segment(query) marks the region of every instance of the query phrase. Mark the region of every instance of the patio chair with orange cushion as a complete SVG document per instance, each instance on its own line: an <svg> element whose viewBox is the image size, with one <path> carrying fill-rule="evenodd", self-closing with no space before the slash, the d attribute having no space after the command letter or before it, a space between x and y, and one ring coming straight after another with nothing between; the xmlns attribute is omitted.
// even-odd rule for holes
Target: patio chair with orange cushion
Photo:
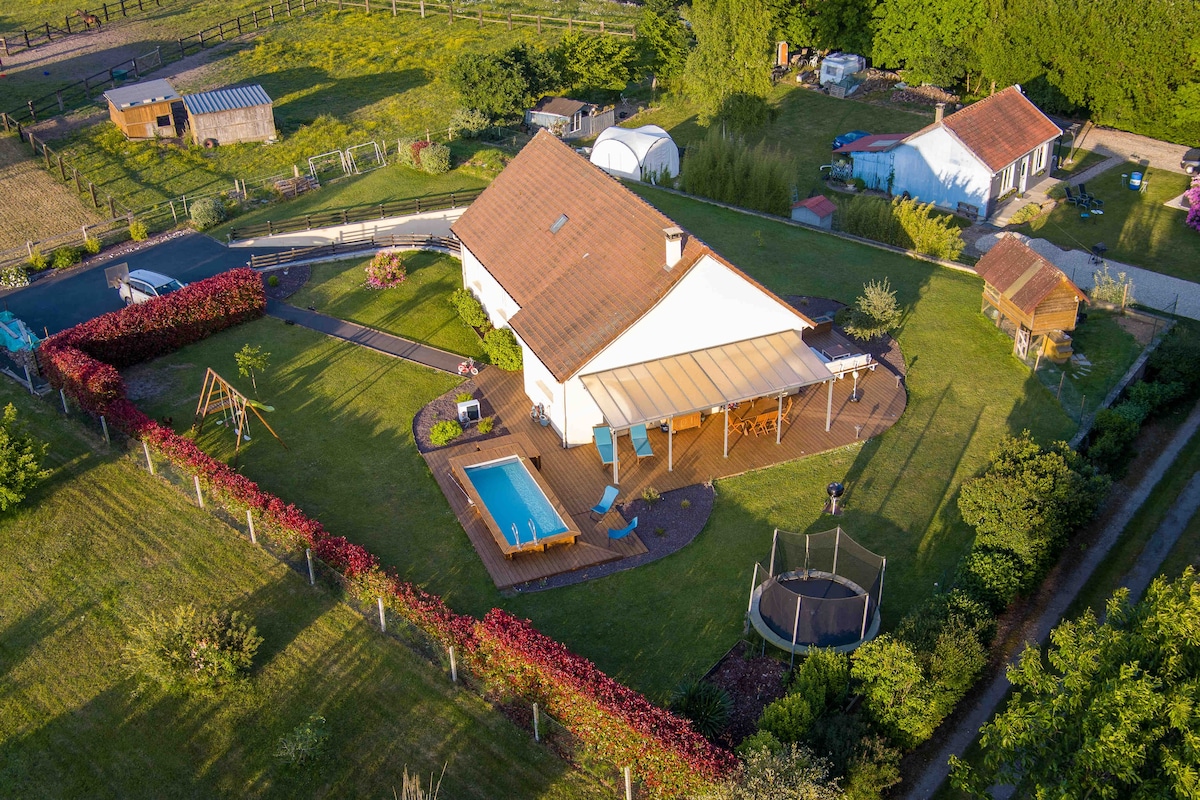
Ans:
<svg viewBox="0 0 1200 800"><path fill-rule="evenodd" d="M753 424L753 417L749 415L742 417L738 417L730 413L728 419L728 431L731 433L746 434L750 432Z"/></svg>
<svg viewBox="0 0 1200 800"><path fill-rule="evenodd" d="M766 433L772 432L776 429L778 420L778 410L761 413L755 417L751 426L751 431L757 436Z"/></svg>

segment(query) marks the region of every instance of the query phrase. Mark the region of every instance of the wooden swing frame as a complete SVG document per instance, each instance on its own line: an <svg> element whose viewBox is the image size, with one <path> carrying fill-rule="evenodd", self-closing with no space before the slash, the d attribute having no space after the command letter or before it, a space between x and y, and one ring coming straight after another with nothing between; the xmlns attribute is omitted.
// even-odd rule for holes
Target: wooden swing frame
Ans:
<svg viewBox="0 0 1200 800"><path fill-rule="evenodd" d="M253 402L212 369L207 368L193 425L197 436L201 433L205 421L211 414L230 412L236 425L235 449L234 462L236 464L244 432L248 431L247 411L253 412L260 422L285 449L289 449L286 444L273 429Z"/></svg>

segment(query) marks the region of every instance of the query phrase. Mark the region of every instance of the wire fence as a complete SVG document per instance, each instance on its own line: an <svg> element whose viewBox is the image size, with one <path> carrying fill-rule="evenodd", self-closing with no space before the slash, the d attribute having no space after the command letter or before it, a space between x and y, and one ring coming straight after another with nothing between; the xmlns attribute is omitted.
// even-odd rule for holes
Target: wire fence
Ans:
<svg viewBox="0 0 1200 800"><path fill-rule="evenodd" d="M506 693L497 694L469 670L458 654L382 603L364 602L348 589L344 577L309 551L298 552L279 549L257 533L254 514L222 505L204 491L196 477L156 455L143 443L111 430L103 417L94 417L82 411L62 392L48 390L41 399L57 412L86 430L93 450L117 455L163 481L225 525L225 531L267 552L318 590L333 592L337 599L357 611L374 628L432 666L456 685L492 700L499 710L545 748L614 789L614 794L631 800L650 796L636 775L603 759L599 751L576 736L564 722L550 716L536 704Z"/></svg>

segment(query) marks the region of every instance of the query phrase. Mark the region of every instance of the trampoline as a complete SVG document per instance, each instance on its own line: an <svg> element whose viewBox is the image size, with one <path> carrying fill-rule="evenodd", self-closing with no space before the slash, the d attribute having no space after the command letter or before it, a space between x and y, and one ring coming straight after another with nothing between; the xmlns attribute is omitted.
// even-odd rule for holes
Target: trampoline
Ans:
<svg viewBox="0 0 1200 800"><path fill-rule="evenodd" d="M880 606L886 560L859 545L839 527L832 530L808 535L775 530L768 566L756 562L748 609L750 622L763 639L790 653L806 653L810 647L832 648L842 652L849 652L875 636L880 626Z"/></svg>

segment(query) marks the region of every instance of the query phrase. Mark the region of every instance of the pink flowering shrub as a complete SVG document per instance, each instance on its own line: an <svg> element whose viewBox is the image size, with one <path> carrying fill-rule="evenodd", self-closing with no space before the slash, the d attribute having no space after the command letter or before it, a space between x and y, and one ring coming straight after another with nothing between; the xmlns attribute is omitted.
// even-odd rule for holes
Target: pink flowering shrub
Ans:
<svg viewBox="0 0 1200 800"><path fill-rule="evenodd" d="M1195 230L1200 231L1200 176L1196 176L1192 180L1190 188L1184 193L1189 206L1186 220L1186 224Z"/></svg>
<svg viewBox="0 0 1200 800"><path fill-rule="evenodd" d="M140 440L180 471L198 476L208 498L235 512L252 511L258 537L292 553L309 547L318 558L343 575L348 593L367 604L382 596L386 607L443 645L456 648L462 662L493 689L539 703L604 758L617 765L631 765L655 798L694 795L729 774L737 765L736 757L697 734L690 722L653 705L645 697L605 675L590 662L508 613L494 608L482 621L453 612L441 599L383 569L368 549L328 533L318 522L203 451L195 442L152 420L127 399L122 378L109 358L123 367L167 352L236 323L261 315L264 305L260 276L248 270L238 270L195 284L158 301L126 308L47 338L38 352L45 373L55 388L63 388L89 413L105 416L110 427Z"/></svg>
<svg viewBox="0 0 1200 800"><path fill-rule="evenodd" d="M373 289L385 289L397 286L406 280L406 271L403 261L398 252L379 251L365 268L367 287Z"/></svg>

